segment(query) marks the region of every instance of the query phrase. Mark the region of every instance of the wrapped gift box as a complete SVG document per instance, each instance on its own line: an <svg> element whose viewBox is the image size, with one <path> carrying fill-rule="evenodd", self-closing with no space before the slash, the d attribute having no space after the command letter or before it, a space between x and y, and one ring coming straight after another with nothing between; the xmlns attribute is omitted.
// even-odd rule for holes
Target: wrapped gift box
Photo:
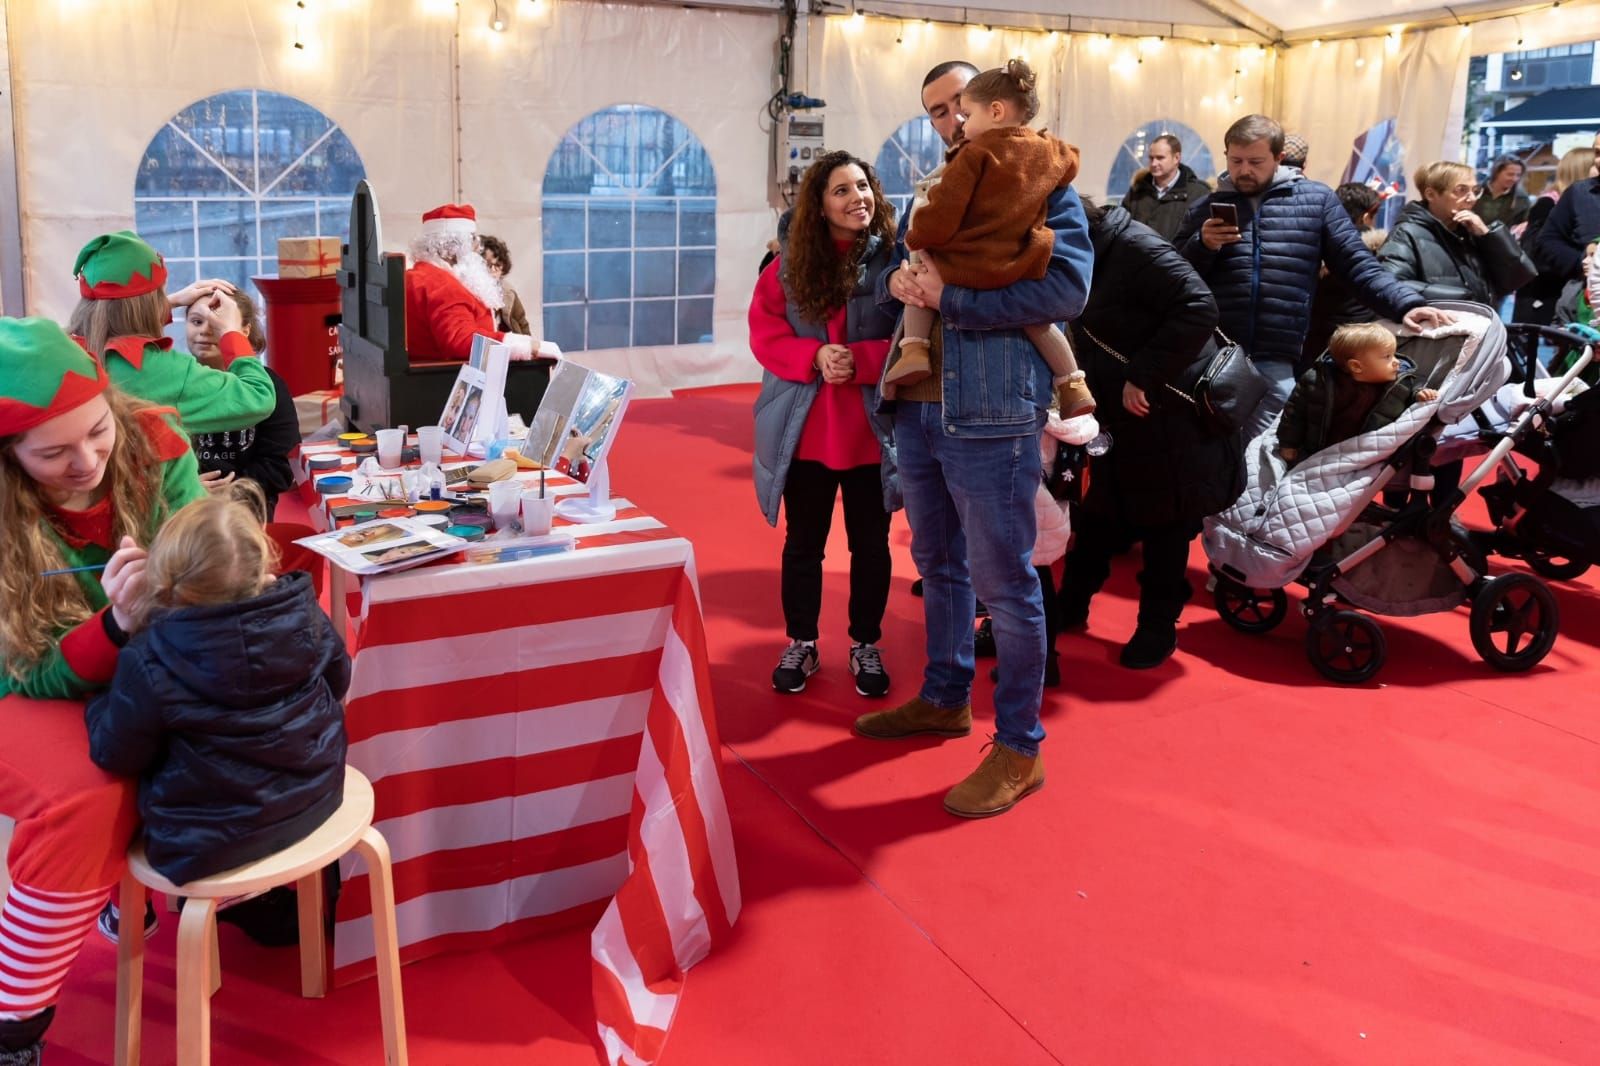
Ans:
<svg viewBox="0 0 1600 1066"><path fill-rule="evenodd" d="M335 275L339 266L341 251L341 240L336 237L294 237L278 239L278 277L283 278L307 278Z"/></svg>

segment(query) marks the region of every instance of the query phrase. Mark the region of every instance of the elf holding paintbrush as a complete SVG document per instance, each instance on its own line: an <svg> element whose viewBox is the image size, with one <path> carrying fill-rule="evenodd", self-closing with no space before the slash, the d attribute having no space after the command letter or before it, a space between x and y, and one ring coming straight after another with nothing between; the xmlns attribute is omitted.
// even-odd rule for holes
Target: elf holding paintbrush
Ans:
<svg viewBox="0 0 1600 1066"><path fill-rule="evenodd" d="M0 1061L33 1061L67 971L120 875L136 821L135 784L100 772L89 759L83 700L111 680L133 608L142 593L146 544L170 514L205 495L188 442L161 413L111 388L106 369L54 324L42 319L0 319L0 739L0 812L17 822L7 861L12 883L0 919ZM50 572L83 567L104 568L49 576Z"/></svg>

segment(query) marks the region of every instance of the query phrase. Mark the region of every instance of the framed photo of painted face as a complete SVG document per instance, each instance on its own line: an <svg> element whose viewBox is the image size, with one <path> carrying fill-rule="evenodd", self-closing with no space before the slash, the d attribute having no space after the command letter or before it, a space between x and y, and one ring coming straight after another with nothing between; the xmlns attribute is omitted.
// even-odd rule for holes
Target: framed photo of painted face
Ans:
<svg viewBox="0 0 1600 1066"><path fill-rule="evenodd" d="M556 368L531 424L523 454L535 457L550 467L569 445L577 445L584 460L592 465L601 461L610 449L634 388L630 380L592 370L570 360L563 360Z"/></svg>

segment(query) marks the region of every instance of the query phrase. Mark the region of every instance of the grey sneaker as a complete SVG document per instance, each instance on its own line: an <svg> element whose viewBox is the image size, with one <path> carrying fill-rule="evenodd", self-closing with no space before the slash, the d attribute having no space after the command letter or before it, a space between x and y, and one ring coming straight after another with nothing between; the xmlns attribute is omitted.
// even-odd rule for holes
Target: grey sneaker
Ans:
<svg viewBox="0 0 1600 1066"><path fill-rule="evenodd" d="M815 644L794 640L783 652L778 665L773 672L772 685L778 692L795 693L803 691L810 676L818 670L820 663Z"/></svg>
<svg viewBox="0 0 1600 1066"><path fill-rule="evenodd" d="M888 694L890 679L882 663L880 650L875 644L854 643L849 652L849 668L855 679L856 691L863 696L876 698Z"/></svg>

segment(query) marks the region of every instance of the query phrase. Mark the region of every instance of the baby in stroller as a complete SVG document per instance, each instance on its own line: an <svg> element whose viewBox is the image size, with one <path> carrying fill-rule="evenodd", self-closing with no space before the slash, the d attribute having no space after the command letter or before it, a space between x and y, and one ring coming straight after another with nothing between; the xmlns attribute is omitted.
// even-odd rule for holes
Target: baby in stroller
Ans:
<svg viewBox="0 0 1600 1066"><path fill-rule="evenodd" d="M1302 457L1344 440L1392 424L1415 402L1429 403L1439 399L1437 389L1419 388L1414 373L1402 372L1395 335L1380 323L1358 323L1338 327L1329 341L1327 357L1318 360L1298 381L1281 415L1277 433L1279 456L1292 468Z"/></svg>
<svg viewBox="0 0 1600 1066"><path fill-rule="evenodd" d="M1206 521L1202 541L1217 579L1215 601L1224 621L1242 633L1267 633L1285 618L1288 605L1283 586L1296 581L1305 584L1306 654L1325 677L1344 683L1366 682L1380 667L1386 654L1382 628L1362 611L1401 616L1446 611L1471 601L1471 642L1485 660L1501 670L1527 670L1540 661L1554 644L1559 619L1552 594L1538 579L1523 573L1487 578L1485 560L1455 516L1462 502L1511 449L1531 413L1500 438L1486 458L1459 485L1435 493L1434 462L1441 432L1482 405L1510 377L1504 328L1492 310L1481 305L1449 302L1438 305L1456 316L1452 324L1406 340L1402 354L1414 364L1418 382L1438 395L1400 408L1390 424L1368 428L1365 414L1362 431L1345 440L1297 441L1290 427L1287 448L1306 447L1291 471L1279 451L1278 426L1270 427L1247 448L1247 488L1233 505ZM1383 507L1375 501L1399 476L1407 489L1400 507Z"/></svg>

